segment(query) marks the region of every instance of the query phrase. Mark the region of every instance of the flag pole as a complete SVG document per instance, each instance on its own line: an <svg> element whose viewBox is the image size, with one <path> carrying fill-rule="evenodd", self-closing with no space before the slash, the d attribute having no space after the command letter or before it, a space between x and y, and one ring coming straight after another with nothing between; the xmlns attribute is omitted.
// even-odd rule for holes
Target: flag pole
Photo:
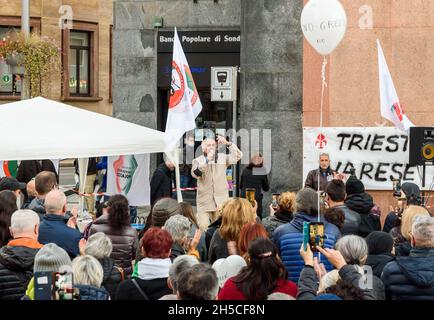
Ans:
<svg viewBox="0 0 434 320"><path fill-rule="evenodd" d="M178 203L183 202L183 200L180 183L180 177L179 158L179 147L175 148L175 166L176 164L175 171L175 180L176 178L175 184L176 182L177 199Z"/></svg>

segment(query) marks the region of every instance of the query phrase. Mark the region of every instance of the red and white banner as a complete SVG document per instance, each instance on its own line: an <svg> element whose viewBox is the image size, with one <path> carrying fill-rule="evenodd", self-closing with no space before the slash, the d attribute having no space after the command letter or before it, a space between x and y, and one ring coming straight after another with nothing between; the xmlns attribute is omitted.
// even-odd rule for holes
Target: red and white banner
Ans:
<svg viewBox="0 0 434 320"><path fill-rule="evenodd" d="M392 179L401 179L401 182L413 182L421 187L421 178L416 167L408 166L409 156L409 141L408 136L405 132L393 127L325 127L321 128L315 127L304 127L303 132L303 179L305 179L309 171L319 167L319 153L329 153L332 168L341 173L349 174L352 167L356 168L356 176L363 181L366 189L375 190L391 190L393 186ZM434 166L426 166L426 189L431 184L434 173Z"/></svg>

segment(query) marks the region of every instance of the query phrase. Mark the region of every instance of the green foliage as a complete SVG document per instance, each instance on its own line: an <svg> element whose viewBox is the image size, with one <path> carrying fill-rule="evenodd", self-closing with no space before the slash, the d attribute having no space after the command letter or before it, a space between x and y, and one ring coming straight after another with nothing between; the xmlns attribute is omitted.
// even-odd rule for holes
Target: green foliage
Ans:
<svg viewBox="0 0 434 320"><path fill-rule="evenodd" d="M10 33L7 37L0 40L0 59L8 61L15 60L17 65L24 68L25 72L26 86L27 93L32 97L47 94L50 88L51 76L54 72L60 70L61 62L60 56L62 51L53 41L47 37L42 37L35 33L33 33L26 39L22 33Z"/></svg>

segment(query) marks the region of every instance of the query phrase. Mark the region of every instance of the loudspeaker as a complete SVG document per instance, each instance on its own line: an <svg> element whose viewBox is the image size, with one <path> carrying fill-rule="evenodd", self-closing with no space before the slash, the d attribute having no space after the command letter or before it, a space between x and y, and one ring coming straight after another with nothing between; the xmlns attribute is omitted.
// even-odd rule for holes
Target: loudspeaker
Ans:
<svg viewBox="0 0 434 320"><path fill-rule="evenodd" d="M427 165L434 164L434 127L410 127L409 146L409 166Z"/></svg>

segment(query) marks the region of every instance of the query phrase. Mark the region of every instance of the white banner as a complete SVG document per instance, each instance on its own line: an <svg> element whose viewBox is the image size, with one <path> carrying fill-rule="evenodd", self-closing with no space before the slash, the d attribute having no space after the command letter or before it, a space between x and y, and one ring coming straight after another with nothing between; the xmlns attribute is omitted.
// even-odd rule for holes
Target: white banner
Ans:
<svg viewBox="0 0 434 320"><path fill-rule="evenodd" d="M413 182L422 187L422 179L417 167L408 166L409 154L409 136L402 131L392 127L327 127L321 128L305 127L303 131L303 182L309 171L319 167L318 159L321 152L330 154L332 168L341 173L349 174L352 166L356 169L356 176L363 181L366 189L373 190L391 190L393 186L392 179L401 179L401 183L408 182ZM434 167L426 166L426 175L425 189L429 188L434 176Z"/></svg>
<svg viewBox="0 0 434 320"><path fill-rule="evenodd" d="M149 154L140 154L142 155L108 156L107 171L107 194L111 195L120 194L126 196L131 206L142 206L150 204L150 191L149 172L150 158Z"/></svg>

